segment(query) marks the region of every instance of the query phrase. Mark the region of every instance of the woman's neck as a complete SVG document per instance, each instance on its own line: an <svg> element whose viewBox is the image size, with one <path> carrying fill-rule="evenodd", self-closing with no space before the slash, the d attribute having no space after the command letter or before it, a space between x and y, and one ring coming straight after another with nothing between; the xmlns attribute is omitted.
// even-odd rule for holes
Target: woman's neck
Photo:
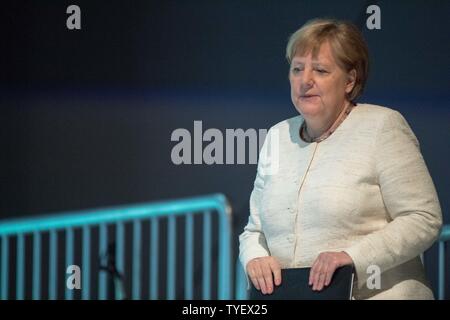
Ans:
<svg viewBox="0 0 450 320"><path fill-rule="evenodd" d="M306 121L305 131L309 139L313 141L319 139L323 136L335 131L335 129L339 126L346 111L352 106L351 102L346 101L337 116L334 117L325 122L320 120L316 121Z"/></svg>

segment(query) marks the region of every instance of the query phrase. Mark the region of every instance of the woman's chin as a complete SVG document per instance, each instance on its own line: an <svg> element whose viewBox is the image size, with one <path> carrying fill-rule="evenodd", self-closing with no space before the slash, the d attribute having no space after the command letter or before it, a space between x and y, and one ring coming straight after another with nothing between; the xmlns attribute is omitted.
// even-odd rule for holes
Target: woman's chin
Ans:
<svg viewBox="0 0 450 320"><path fill-rule="evenodd" d="M295 106L298 112L303 115L306 116L310 116L312 117L320 113L321 109L321 106L314 103L302 103L298 104L298 102Z"/></svg>

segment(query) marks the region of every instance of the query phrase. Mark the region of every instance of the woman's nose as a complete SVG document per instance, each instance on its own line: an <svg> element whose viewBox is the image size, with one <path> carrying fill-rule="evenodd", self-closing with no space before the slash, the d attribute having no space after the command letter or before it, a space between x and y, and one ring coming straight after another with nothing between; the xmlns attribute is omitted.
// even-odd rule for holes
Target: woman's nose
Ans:
<svg viewBox="0 0 450 320"><path fill-rule="evenodd" d="M303 73L301 80L301 83L303 87L312 87L314 83L312 76L312 72L310 71L305 70Z"/></svg>

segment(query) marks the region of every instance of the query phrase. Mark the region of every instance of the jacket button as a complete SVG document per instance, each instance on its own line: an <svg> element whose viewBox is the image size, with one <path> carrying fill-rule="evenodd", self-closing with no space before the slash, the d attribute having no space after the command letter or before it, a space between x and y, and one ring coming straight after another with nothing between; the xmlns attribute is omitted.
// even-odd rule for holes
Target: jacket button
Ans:
<svg viewBox="0 0 450 320"><path fill-rule="evenodd" d="M288 209L290 213L294 214L295 213L295 209L291 207L291 208Z"/></svg>
<svg viewBox="0 0 450 320"><path fill-rule="evenodd" d="M287 240L292 243L294 240L294 236L293 235L289 235L288 237L287 235Z"/></svg>

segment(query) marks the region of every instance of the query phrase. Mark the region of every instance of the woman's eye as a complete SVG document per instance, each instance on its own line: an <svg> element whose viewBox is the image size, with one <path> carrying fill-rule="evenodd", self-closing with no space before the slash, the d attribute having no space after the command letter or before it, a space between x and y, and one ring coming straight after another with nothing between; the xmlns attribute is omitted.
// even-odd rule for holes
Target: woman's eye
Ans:
<svg viewBox="0 0 450 320"><path fill-rule="evenodd" d="M317 71L322 74L328 73L327 72L327 71L323 69L318 69L315 71Z"/></svg>
<svg viewBox="0 0 450 320"><path fill-rule="evenodd" d="M292 72L295 73L297 73L301 71L302 70L298 67L294 67L293 69L292 67Z"/></svg>

